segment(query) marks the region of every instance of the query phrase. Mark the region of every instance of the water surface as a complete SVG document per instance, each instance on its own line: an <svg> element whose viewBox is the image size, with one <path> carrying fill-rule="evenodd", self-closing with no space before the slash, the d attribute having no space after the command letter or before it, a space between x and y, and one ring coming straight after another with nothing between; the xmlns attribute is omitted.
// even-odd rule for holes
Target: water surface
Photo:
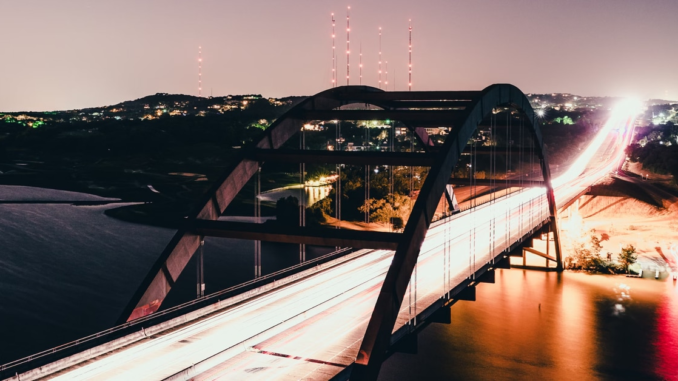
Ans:
<svg viewBox="0 0 678 381"><path fill-rule="evenodd" d="M104 210L125 205L118 203L93 206L73 205L62 202L103 201L111 200L92 195L39 188L11 186L0 186L0 365L112 327L150 268L174 234L174 230L120 221L104 214ZM250 280L254 277L254 246L251 241L217 238L207 238L205 242L205 278L207 294ZM262 243L262 273L265 275L299 263L299 245ZM196 298L196 260L191 260L163 304L162 309ZM331 250L326 248L307 247L306 259L312 259ZM2 201L21 202L27 203L2 203Z"/></svg>
<svg viewBox="0 0 678 381"><path fill-rule="evenodd" d="M674 282L568 272L561 274L511 269L497 271L495 284L482 284L477 287L477 302L459 302L452 307L452 325L431 324L419 336L419 353L415 355L398 353L389 358L382 368L380 380L501 380L505 379L580 380L600 379L645 380L678 380L678 288Z"/></svg>

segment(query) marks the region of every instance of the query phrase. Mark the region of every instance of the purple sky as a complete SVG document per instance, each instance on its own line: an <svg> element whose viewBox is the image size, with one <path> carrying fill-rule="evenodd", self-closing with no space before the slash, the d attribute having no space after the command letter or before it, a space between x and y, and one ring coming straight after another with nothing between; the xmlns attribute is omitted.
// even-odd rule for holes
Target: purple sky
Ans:
<svg viewBox="0 0 678 381"><path fill-rule="evenodd" d="M678 99L678 0L410 0L369 1L197 0L0 0L0 111L68 109L111 104L159 92L197 94L197 46L203 45L203 95L260 93L266 96L310 95L329 87L331 77L330 11L336 12L340 83L345 85L345 7L351 4L351 85L358 82L358 46L363 43L363 84L376 85L378 27L383 26L383 56L389 63L390 83L395 69L397 89L406 89L407 51L407 19L413 18L414 59L413 80L415 90L458 89L479 89L496 82L513 83L526 92L568 92L585 95L656 97Z"/></svg>

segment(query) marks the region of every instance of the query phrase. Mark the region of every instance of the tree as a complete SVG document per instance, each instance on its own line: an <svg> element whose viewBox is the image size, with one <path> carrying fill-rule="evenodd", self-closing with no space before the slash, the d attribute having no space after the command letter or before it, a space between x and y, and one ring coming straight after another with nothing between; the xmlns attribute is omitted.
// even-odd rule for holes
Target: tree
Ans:
<svg viewBox="0 0 678 381"><path fill-rule="evenodd" d="M600 256L600 252L602 248L599 238L594 234L592 234L588 245L584 242L579 243L574 249L574 255L570 258L568 258L567 264L567 268L578 270L593 271L605 271L605 264L603 260Z"/></svg>
<svg viewBox="0 0 678 381"><path fill-rule="evenodd" d="M319 225L323 223L327 222L327 217L333 214L332 203L332 197L325 197L312 205L307 209L306 214L307 219L306 224L310 226Z"/></svg>
<svg viewBox="0 0 678 381"><path fill-rule="evenodd" d="M393 228L393 230L398 231L404 229L404 222L402 218L400 217L392 217L391 220L391 224Z"/></svg>
<svg viewBox="0 0 678 381"><path fill-rule="evenodd" d="M370 220L374 222L381 222L392 223L394 218L400 219L401 222L406 221L409 217L411 205L412 202L408 196L397 193L393 195L389 195L384 199L372 199L366 200L364 204L358 210L364 213L370 213Z"/></svg>
<svg viewBox="0 0 678 381"><path fill-rule="evenodd" d="M299 203L297 198L292 196L288 196L287 198L281 197L276 203L276 219L279 223L287 225L298 226L299 222Z"/></svg>
<svg viewBox="0 0 678 381"><path fill-rule="evenodd" d="M602 245L600 244L600 240L596 235L592 235L591 238L591 251L594 256L600 256L600 253L602 249Z"/></svg>
<svg viewBox="0 0 678 381"><path fill-rule="evenodd" d="M618 257L619 264L620 268L627 272L630 265L636 262L637 258L636 249L633 245L630 244L623 248L622 248L621 252Z"/></svg>

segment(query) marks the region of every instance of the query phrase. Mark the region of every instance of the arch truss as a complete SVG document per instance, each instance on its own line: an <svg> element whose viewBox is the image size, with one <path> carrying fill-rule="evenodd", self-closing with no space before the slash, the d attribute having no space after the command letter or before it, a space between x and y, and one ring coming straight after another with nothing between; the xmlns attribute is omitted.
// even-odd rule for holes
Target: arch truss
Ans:
<svg viewBox="0 0 678 381"><path fill-rule="evenodd" d="M510 108L521 115L534 145L534 152L539 159L543 181L526 181L523 186L545 186L548 203L550 230L555 234L557 269L562 269L554 193L550 180L549 166L543 148L542 136L533 110L524 94L513 85L497 84L478 91L387 92L367 86L345 86L324 91L299 103L269 127L258 142L244 150L199 202L198 207L177 232L154 264L121 316L122 323L156 312L193 255L200 249L205 236L214 236L256 240L330 246L396 250L380 292L357 357L351 379L374 379L389 348L391 335L423 242L442 197L452 198L448 184L453 183L452 175L467 145L483 120L499 108ZM402 233L326 229L229 222L217 220L265 161L294 162L322 162L330 164L417 166L430 167ZM390 120L404 122L426 152L365 152L292 150L280 149L288 140L298 133L306 122L312 120ZM451 127L443 143L435 146L426 131L426 127ZM350 104L365 104L375 106L364 109L341 108Z"/></svg>

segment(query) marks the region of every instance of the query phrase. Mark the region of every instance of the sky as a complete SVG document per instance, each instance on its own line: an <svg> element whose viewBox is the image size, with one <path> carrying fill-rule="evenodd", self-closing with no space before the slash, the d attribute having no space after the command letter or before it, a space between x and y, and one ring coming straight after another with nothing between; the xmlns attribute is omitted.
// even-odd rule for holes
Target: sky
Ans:
<svg viewBox="0 0 678 381"><path fill-rule="evenodd" d="M383 28L382 46L383 60L388 61L389 91L407 89L408 19L413 19L413 90L479 90L493 83L512 83L527 93L567 92L584 96L633 96L641 98L678 99L678 0L373 0L351 1L317 0L86 0L0 0L0 111L49 111L109 105L161 92L197 95L197 46L203 46L203 95L260 94L270 97L314 94L331 86L332 48L330 12L337 14L337 65L340 85L345 85L346 7L351 5L351 32L350 85L359 84L358 64L360 45L363 53L363 84L377 86L378 28Z"/></svg>

